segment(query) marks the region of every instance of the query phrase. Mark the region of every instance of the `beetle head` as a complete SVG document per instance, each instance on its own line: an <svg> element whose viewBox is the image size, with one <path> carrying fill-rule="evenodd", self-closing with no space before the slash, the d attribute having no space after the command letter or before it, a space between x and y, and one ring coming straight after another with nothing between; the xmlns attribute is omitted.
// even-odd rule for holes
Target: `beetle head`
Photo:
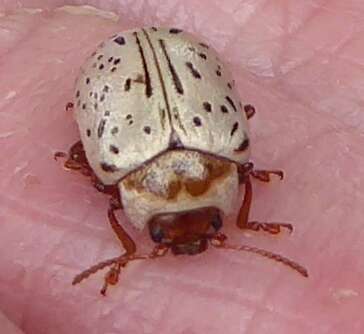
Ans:
<svg viewBox="0 0 364 334"><path fill-rule="evenodd" d="M220 211L216 208L212 207L206 207L187 211L167 213L164 213L153 216L148 223L150 235L154 242L169 245L173 253L177 255L182 254L194 255L203 252L207 247L207 240L221 228L222 222Z"/></svg>

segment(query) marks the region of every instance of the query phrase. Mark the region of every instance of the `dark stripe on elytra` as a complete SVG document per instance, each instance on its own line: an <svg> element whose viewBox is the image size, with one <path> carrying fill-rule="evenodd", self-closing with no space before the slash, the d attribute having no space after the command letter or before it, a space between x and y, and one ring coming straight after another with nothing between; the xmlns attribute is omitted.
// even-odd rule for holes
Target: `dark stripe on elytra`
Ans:
<svg viewBox="0 0 364 334"><path fill-rule="evenodd" d="M239 123L237 122L235 122L232 128L230 135L233 136L237 129L238 129Z"/></svg>
<svg viewBox="0 0 364 334"><path fill-rule="evenodd" d="M149 36L147 32L143 29L142 30L146 38L151 50L153 55L153 59L157 70L162 90L164 100L166 104L166 107L169 121L172 128L173 128L172 123L171 116L170 107L166 90L166 86L164 81L163 78L157 55ZM162 124L162 125L164 129L164 124Z"/></svg>
<svg viewBox="0 0 364 334"><path fill-rule="evenodd" d="M180 94L183 95L184 92L182 84L178 75L175 69L167 52L165 44L165 41L160 39L159 41L160 45L168 63L169 69L172 75L172 76L176 91Z"/></svg>
<svg viewBox="0 0 364 334"><path fill-rule="evenodd" d="M225 97L226 99L232 107L236 113L237 109L232 99L228 96Z"/></svg>
<svg viewBox="0 0 364 334"><path fill-rule="evenodd" d="M246 150L249 146L249 139L247 138L245 138L243 142L240 144L238 148L233 151L237 152L241 152Z"/></svg>
<svg viewBox="0 0 364 334"><path fill-rule="evenodd" d="M152 89L150 75L148 69L147 64L142 46L138 36L138 32L134 32L134 35L136 39L137 45L138 43L138 48L142 61L143 69L144 69L146 88L145 92L148 99L151 95L152 97Z"/></svg>
<svg viewBox="0 0 364 334"><path fill-rule="evenodd" d="M98 138L101 138L104 132L105 127L106 119L102 119L99 124L97 132L98 136Z"/></svg>
<svg viewBox="0 0 364 334"><path fill-rule="evenodd" d="M191 62L186 62L186 65L190 70L193 76L198 79L201 79L201 77L200 73L196 70Z"/></svg>
<svg viewBox="0 0 364 334"><path fill-rule="evenodd" d="M125 91L129 91L131 86L131 80L129 77L125 82L124 89Z"/></svg>

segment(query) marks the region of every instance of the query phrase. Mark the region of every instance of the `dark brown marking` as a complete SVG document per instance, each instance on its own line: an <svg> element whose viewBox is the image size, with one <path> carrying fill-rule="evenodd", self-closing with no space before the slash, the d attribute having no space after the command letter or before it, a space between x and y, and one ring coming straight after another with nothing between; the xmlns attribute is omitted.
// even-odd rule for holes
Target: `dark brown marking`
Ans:
<svg viewBox="0 0 364 334"><path fill-rule="evenodd" d="M194 124L198 127L202 125L201 120L200 118L196 116L196 117L193 118L193 120Z"/></svg>
<svg viewBox="0 0 364 334"><path fill-rule="evenodd" d="M206 54L202 53L197 54L203 59L206 60L207 58Z"/></svg>
<svg viewBox="0 0 364 334"><path fill-rule="evenodd" d="M225 105L221 105L221 107L220 108L222 113L228 113L228 110L226 106Z"/></svg>
<svg viewBox="0 0 364 334"><path fill-rule="evenodd" d="M99 124L97 132L98 136L98 138L101 138L104 132L106 120L104 119L102 119Z"/></svg>
<svg viewBox="0 0 364 334"><path fill-rule="evenodd" d="M196 70L191 62L186 62L186 65L189 69L194 77L198 79L201 79L201 77L200 73Z"/></svg>
<svg viewBox="0 0 364 334"><path fill-rule="evenodd" d="M113 61L113 57L110 57L108 60L109 63Z"/></svg>
<svg viewBox="0 0 364 334"><path fill-rule="evenodd" d="M175 88L178 93L182 95L184 92L184 90L181 82L177 72L176 71L167 52L164 40L161 40L160 38L159 42L165 57L166 58L168 63L169 69L171 73Z"/></svg>
<svg viewBox="0 0 364 334"><path fill-rule="evenodd" d="M82 105L82 109L85 110L86 108L86 103L83 103Z"/></svg>
<svg viewBox="0 0 364 334"><path fill-rule="evenodd" d="M112 67L111 72L114 72L118 69L116 67Z"/></svg>
<svg viewBox="0 0 364 334"><path fill-rule="evenodd" d="M236 113L237 109L232 99L228 96L225 97L229 104L230 104Z"/></svg>
<svg viewBox="0 0 364 334"><path fill-rule="evenodd" d="M100 64L99 66L99 70L105 69L104 68L104 64Z"/></svg>
<svg viewBox="0 0 364 334"><path fill-rule="evenodd" d="M199 45L205 48L209 49L209 46L206 44L201 42L200 44L199 42Z"/></svg>
<svg viewBox="0 0 364 334"><path fill-rule="evenodd" d="M96 55L96 51L94 51L91 55L92 57Z"/></svg>
<svg viewBox="0 0 364 334"><path fill-rule="evenodd" d="M116 65L120 63L121 59L119 58L118 58L114 60L113 64Z"/></svg>
<svg viewBox="0 0 364 334"><path fill-rule="evenodd" d="M104 170L106 172L113 172L117 171L117 167L115 165L111 165L105 162L102 162L100 165L103 171Z"/></svg>
<svg viewBox="0 0 364 334"><path fill-rule="evenodd" d="M181 29L173 28L172 27L169 31L170 33L175 34L181 33L183 31Z"/></svg>
<svg viewBox="0 0 364 334"><path fill-rule="evenodd" d="M93 92L91 91L90 90L89 96L92 97L93 96Z"/></svg>
<svg viewBox="0 0 364 334"><path fill-rule="evenodd" d="M138 74L136 78L137 79L132 80L136 83L146 84L145 83L144 76L142 74Z"/></svg>
<svg viewBox="0 0 364 334"><path fill-rule="evenodd" d="M151 132L151 128L149 126L145 126L144 129L143 129L146 134L150 134Z"/></svg>
<svg viewBox="0 0 364 334"><path fill-rule="evenodd" d="M104 116L110 116L110 111L108 110L106 110L104 114Z"/></svg>
<svg viewBox="0 0 364 334"><path fill-rule="evenodd" d="M103 57L103 55L100 55L96 58L99 60L101 60Z"/></svg>
<svg viewBox="0 0 364 334"><path fill-rule="evenodd" d="M110 152L114 153L115 154L119 154L119 148L113 145L110 145L109 148Z"/></svg>
<svg viewBox="0 0 364 334"><path fill-rule="evenodd" d="M118 44L119 45L123 45L125 44L125 40L124 37L120 36L119 36L113 40L115 41L114 42Z"/></svg>
<svg viewBox="0 0 364 334"><path fill-rule="evenodd" d="M86 78L86 84L89 84L90 82L90 78Z"/></svg>
<svg viewBox="0 0 364 334"><path fill-rule="evenodd" d="M128 124L131 125L133 124L133 120L130 120Z"/></svg>
<svg viewBox="0 0 364 334"><path fill-rule="evenodd" d="M89 129L87 129L86 133L89 138L91 135L91 130Z"/></svg>
<svg viewBox="0 0 364 334"><path fill-rule="evenodd" d="M98 97L98 95L96 91L93 95L96 100Z"/></svg>
<svg viewBox="0 0 364 334"><path fill-rule="evenodd" d="M120 129L116 126L112 128L111 133L113 135L117 134L119 130Z"/></svg>
<svg viewBox="0 0 364 334"><path fill-rule="evenodd" d="M220 70L216 70L217 77L218 75L220 77L222 75Z"/></svg>
<svg viewBox="0 0 364 334"><path fill-rule="evenodd" d="M211 104L209 102L205 102L204 101L203 106L206 112L211 112L212 110Z"/></svg>
<svg viewBox="0 0 364 334"><path fill-rule="evenodd" d="M159 30L155 27L152 27L150 28L154 31L158 31Z"/></svg>
<svg viewBox="0 0 364 334"><path fill-rule="evenodd" d="M188 47L189 50L193 52L195 52L196 51L194 47Z"/></svg>
<svg viewBox="0 0 364 334"><path fill-rule="evenodd" d="M238 148L233 151L237 152L241 152L246 150L249 146L249 139L247 138L245 138L243 142L240 144Z"/></svg>
<svg viewBox="0 0 364 334"><path fill-rule="evenodd" d="M103 89L103 92L109 92L109 86L105 85Z"/></svg>
<svg viewBox="0 0 364 334"><path fill-rule="evenodd" d="M237 122L236 121L233 125L230 135L233 136L237 129L238 129L239 123Z"/></svg>
<svg viewBox="0 0 364 334"><path fill-rule="evenodd" d="M127 120L131 119L132 117L131 113L130 115L129 113L126 117Z"/></svg>
<svg viewBox="0 0 364 334"><path fill-rule="evenodd" d="M145 80L146 86L145 93L148 98L151 96L152 96L152 89L150 75L148 69L147 64L142 46L138 36L138 32L134 32L134 35L136 39L136 41L141 58L144 71Z"/></svg>
<svg viewBox="0 0 364 334"><path fill-rule="evenodd" d="M103 102L105 99L105 94L102 94L100 97L100 102Z"/></svg>
<svg viewBox="0 0 364 334"><path fill-rule="evenodd" d="M128 80L127 78L125 82L124 89L125 91L129 91L131 86L131 80L129 77Z"/></svg>
<svg viewBox="0 0 364 334"><path fill-rule="evenodd" d="M80 91L78 89L76 93L76 97L77 99L80 95Z"/></svg>
<svg viewBox="0 0 364 334"><path fill-rule="evenodd" d="M232 86L230 82L228 83L227 84L228 88L231 89L232 89Z"/></svg>

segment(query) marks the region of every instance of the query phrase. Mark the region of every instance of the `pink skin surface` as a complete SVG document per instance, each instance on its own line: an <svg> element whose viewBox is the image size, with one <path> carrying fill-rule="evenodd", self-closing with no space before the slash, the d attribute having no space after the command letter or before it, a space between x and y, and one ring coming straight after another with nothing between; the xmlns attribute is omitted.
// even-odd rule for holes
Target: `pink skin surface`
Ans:
<svg viewBox="0 0 364 334"><path fill-rule="evenodd" d="M224 334L306 333L364 333L364 232L363 225L364 189L364 1L319 0L301 1L236 0L180 1L106 0L102 1L0 0L0 141L2 157L0 165L0 309L26 333L129 333ZM85 178L73 172L67 172L51 157L55 151L68 149L79 137L73 116L63 108L72 99L74 81L80 65L100 41L118 31L143 25L163 25L179 27L195 33L214 46L231 65L243 103L253 103L258 111L251 121L253 162L260 168L281 168L287 173L284 182L275 179L270 185L254 182L254 198L251 216L254 220L292 222L296 228L293 235L274 236L237 230L233 221L225 221L224 230L234 244L248 244L275 251L299 262L308 268L310 276L307 280L285 266L252 254L212 249L198 256L168 256L159 260L131 264L122 274L120 283L109 290L106 298L99 294L105 272L100 272L76 287L71 286L72 277L88 266L121 253L121 249L107 222L108 197L96 192ZM84 3L117 13L120 17L119 22L99 15L72 14L54 9L66 3ZM121 212L118 217L136 241L140 252L148 252L153 245L146 232L140 233L132 229ZM10 333L3 324L0 318L0 333ZM24 11L22 7L43 9L43 11Z"/></svg>

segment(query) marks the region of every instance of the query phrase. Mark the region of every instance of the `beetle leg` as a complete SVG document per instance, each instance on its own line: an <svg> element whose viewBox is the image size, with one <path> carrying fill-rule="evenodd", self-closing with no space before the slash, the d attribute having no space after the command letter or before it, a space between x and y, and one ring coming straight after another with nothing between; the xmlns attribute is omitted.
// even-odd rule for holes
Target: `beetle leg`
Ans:
<svg viewBox="0 0 364 334"><path fill-rule="evenodd" d="M251 174L251 176L261 181L266 182L270 182L270 175L276 175L282 180L284 176L284 175L283 171L279 170L252 170L250 174Z"/></svg>
<svg viewBox="0 0 364 334"><path fill-rule="evenodd" d="M249 229L255 231L262 230L272 234L278 234L281 230L281 228L285 228L289 230L289 232L293 232L293 227L291 224L283 223L264 223L253 221L249 222L248 219L251 206L252 198L252 186L250 176L245 176L245 193L242 205L240 209L237 222L237 226L242 229Z"/></svg>
<svg viewBox="0 0 364 334"><path fill-rule="evenodd" d="M255 112L256 112L254 106L253 106L249 104L247 105L245 105L244 108L245 114L246 112L247 119L249 119L254 116Z"/></svg>

